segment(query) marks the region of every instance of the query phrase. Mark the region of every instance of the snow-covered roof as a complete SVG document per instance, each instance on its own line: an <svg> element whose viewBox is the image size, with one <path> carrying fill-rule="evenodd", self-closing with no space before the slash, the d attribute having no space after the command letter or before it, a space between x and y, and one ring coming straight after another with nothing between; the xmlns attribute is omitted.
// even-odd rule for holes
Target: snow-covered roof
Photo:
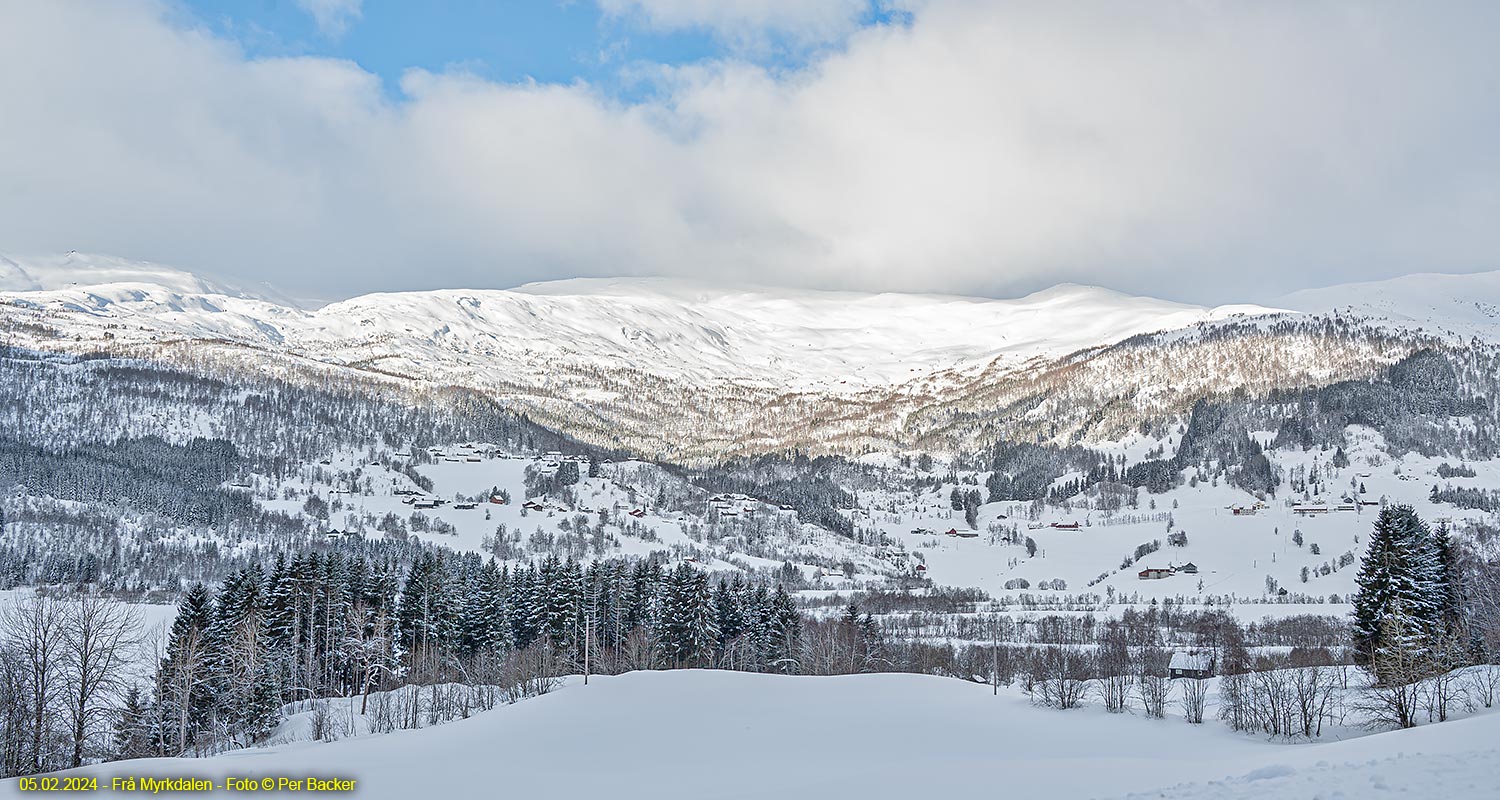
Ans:
<svg viewBox="0 0 1500 800"><path fill-rule="evenodd" d="M1175 670L1185 670L1206 671L1210 669L1210 656L1206 654L1198 654L1181 651L1173 652L1169 668Z"/></svg>

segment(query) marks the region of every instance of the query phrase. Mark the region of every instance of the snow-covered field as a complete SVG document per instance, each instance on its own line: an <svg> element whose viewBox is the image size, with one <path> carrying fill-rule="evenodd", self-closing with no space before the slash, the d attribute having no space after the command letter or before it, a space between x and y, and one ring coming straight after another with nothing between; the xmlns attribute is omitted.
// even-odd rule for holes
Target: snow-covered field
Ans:
<svg viewBox="0 0 1500 800"><path fill-rule="evenodd" d="M1034 708L1014 689L994 697L986 686L949 679L910 675L790 677L723 672L636 672L579 685L435 728L329 743L297 743L236 752L210 759L157 759L99 765L80 770L108 787L110 777L308 777L356 779L356 797L375 798L511 796L569 798L904 798L932 796L1255 798L1261 800L1399 795L1473 800L1497 797L1491 764L1500 753L1500 714L1493 713L1416 729L1302 744L1277 743L1231 733L1218 724L1188 725L1179 718L1152 720L1089 708L1067 712ZM0 795L17 796L17 783L0 784Z"/></svg>

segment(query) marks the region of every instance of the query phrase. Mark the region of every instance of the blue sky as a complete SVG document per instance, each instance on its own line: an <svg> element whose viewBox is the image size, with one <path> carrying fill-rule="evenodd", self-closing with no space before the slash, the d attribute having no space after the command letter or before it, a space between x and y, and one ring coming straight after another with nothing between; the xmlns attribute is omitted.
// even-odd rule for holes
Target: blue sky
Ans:
<svg viewBox="0 0 1500 800"><path fill-rule="evenodd" d="M462 71L498 82L587 83L619 99L638 99L653 89L636 77L642 65L675 66L730 57L778 70L797 69L842 40L808 42L779 31L762 32L752 44L730 38L704 23L655 24L641 12L608 13L592 0L434 0L427 2L395 0L321 0L333 7L357 8L357 14L332 17L337 24L321 27L311 10L320 0L245 0L231 4L209 0L180 0L184 24L205 26L215 34L238 43L250 57L312 55L348 59L380 77L388 93L399 93L399 77L411 67L435 72ZM903 24L910 17L873 0L858 17L856 25Z"/></svg>

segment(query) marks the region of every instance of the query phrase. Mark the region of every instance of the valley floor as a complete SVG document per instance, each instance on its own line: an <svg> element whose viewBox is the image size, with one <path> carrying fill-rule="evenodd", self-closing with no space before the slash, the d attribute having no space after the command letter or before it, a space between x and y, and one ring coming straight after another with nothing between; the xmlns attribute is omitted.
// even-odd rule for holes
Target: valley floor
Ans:
<svg viewBox="0 0 1500 800"><path fill-rule="evenodd" d="M299 743L235 752L208 759L158 759L97 765L83 769L107 790L110 777L316 777L357 779L355 796L363 798L455 798L501 796L569 798L906 798L926 796L1257 798L1365 797L1401 793L1463 800L1500 797L1490 766L1500 754L1500 713L1401 731L1302 744L1283 744L1231 733L1216 722L1192 727L1177 716L1162 720L1106 713L1098 707L1065 712L1034 707L1014 688L993 696L989 687L951 679L895 674L836 677L791 677L712 671L673 671L606 677L440 727L330 743ZM15 780L0 785L0 796L20 796Z"/></svg>

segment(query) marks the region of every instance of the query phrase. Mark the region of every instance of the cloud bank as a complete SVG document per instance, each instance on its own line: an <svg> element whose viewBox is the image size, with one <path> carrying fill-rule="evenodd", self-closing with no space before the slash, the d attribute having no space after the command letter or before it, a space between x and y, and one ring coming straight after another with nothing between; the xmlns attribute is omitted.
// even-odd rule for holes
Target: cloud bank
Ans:
<svg viewBox="0 0 1500 800"><path fill-rule="evenodd" d="M825 287L1007 294L1068 280L1187 300L1261 299L1305 286L1418 271L1500 269L1500 63L1489 37L1500 25L1500 5L1457 2L1151 3L924 1L908 25L864 27L802 70L772 72L736 58L658 71L662 89L645 102L624 103L583 84L494 83L461 73L408 72L396 93L353 63L314 57L250 59L233 43L188 27L154 0L108 3L0 1L0 252L87 250L182 264L328 298L389 289L507 285L555 277L658 274ZM813 34L845 5L841 2L700 4L689 0L606 0L605 11L648 14L661 24L802 25Z"/></svg>

